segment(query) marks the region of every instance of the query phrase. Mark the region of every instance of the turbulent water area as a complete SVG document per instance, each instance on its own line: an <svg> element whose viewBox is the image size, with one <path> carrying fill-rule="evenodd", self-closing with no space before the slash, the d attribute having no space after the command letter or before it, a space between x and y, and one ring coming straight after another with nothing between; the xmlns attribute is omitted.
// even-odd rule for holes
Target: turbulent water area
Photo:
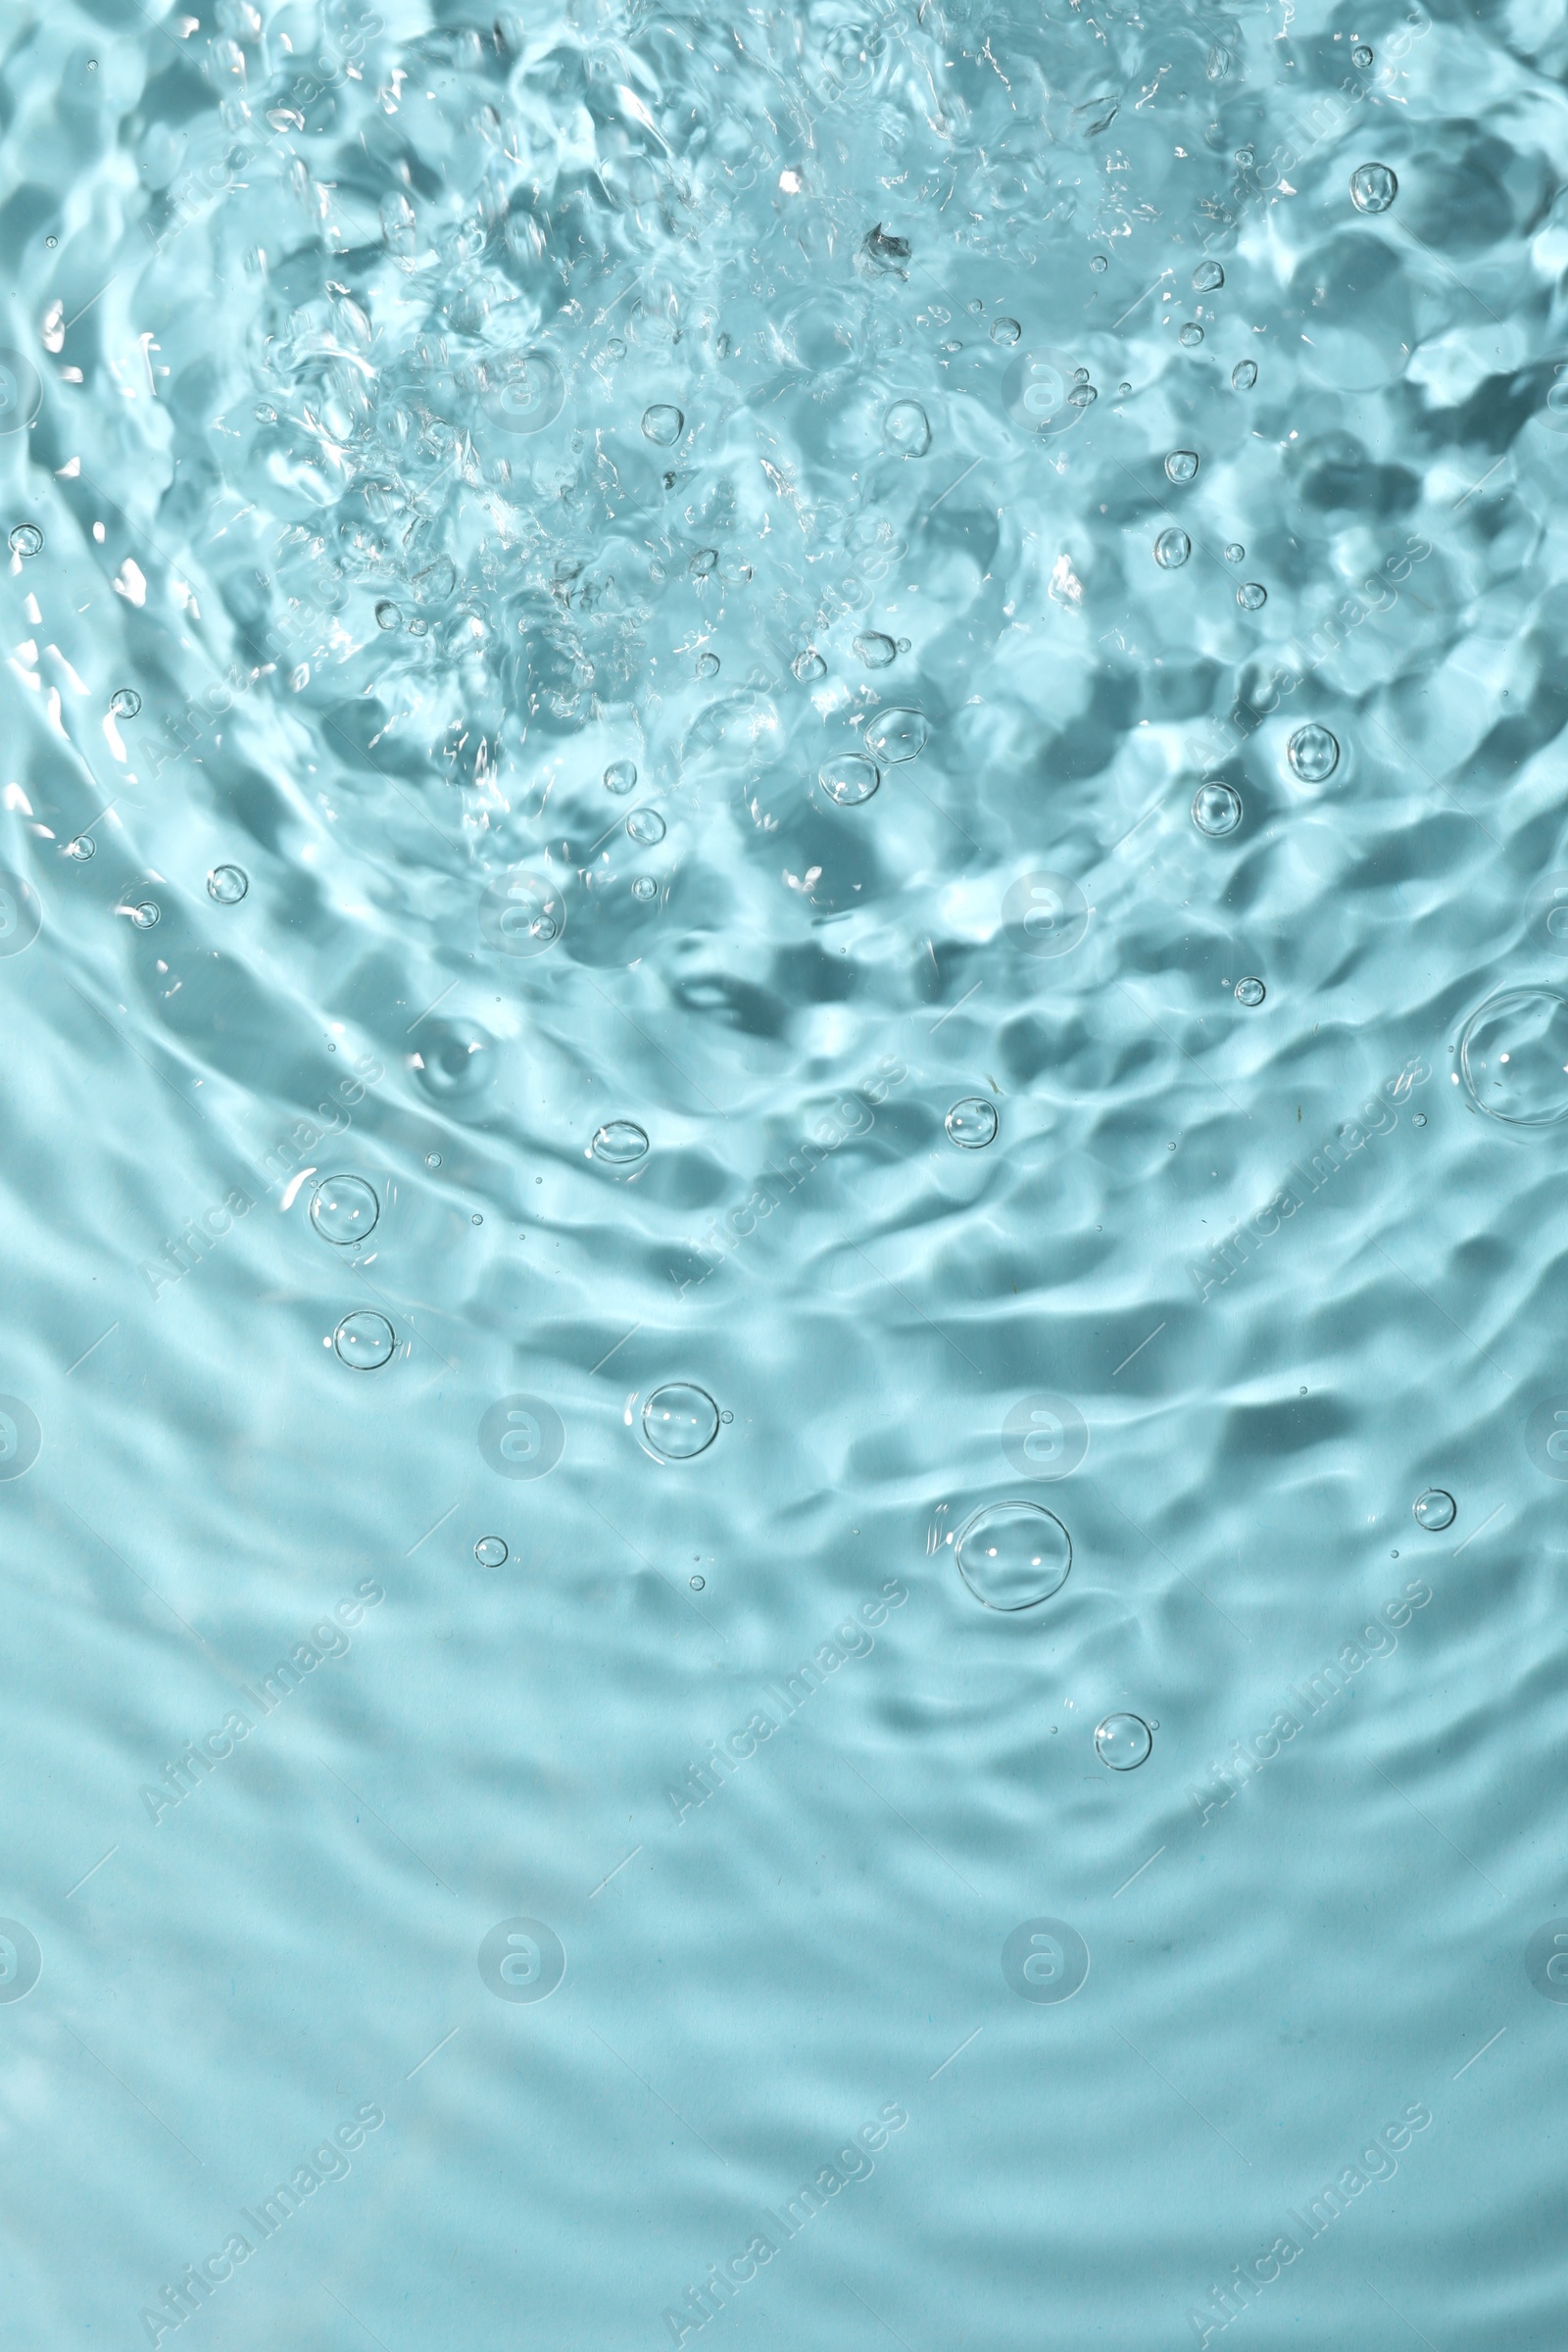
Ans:
<svg viewBox="0 0 1568 2352"><path fill-rule="evenodd" d="M1563 0L726 1L556 0L495 16L442 0L0 0L0 1020L4 1020L0 2051L6 2327L23 2346L680 2348L728 2333L759 2347L1359 2347L1555 2352L1563 2342L1568 1503L1568 21Z"/></svg>

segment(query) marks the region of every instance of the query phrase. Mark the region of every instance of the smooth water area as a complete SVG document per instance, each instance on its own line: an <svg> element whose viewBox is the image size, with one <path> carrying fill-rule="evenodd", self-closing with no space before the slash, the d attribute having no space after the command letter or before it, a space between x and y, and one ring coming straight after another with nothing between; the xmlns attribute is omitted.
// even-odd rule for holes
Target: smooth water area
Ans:
<svg viewBox="0 0 1568 2352"><path fill-rule="evenodd" d="M1561 0L1475 7L836 0L705 9L0 0L0 748L3 1723L0 2034L6 2322L19 2345L267 2347L1559 2347L1568 2311L1561 2206L1568 1931L1560 1812L1568 1727L1568 858L1562 733L1568 714L1568 25Z"/></svg>

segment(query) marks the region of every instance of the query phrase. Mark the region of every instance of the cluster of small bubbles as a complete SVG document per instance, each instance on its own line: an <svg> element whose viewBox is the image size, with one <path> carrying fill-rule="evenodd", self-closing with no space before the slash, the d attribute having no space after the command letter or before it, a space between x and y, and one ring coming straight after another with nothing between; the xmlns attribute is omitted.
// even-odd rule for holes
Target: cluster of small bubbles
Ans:
<svg viewBox="0 0 1568 2352"><path fill-rule="evenodd" d="M1230 543L1224 550L1225 560L1234 564L1238 564L1245 560L1246 548L1239 543Z"/></svg>
<svg viewBox="0 0 1568 2352"><path fill-rule="evenodd" d="M645 875L640 875L633 878L630 887L632 897L642 903L648 902L657 897L659 888L656 878Z"/></svg>
<svg viewBox="0 0 1568 2352"><path fill-rule="evenodd" d="M1201 325L1190 320L1179 329L1178 341L1186 348L1195 348L1204 341L1204 331Z"/></svg>
<svg viewBox="0 0 1568 2352"><path fill-rule="evenodd" d="M879 631L867 631L854 637L853 644L854 650L862 662L869 668L878 669L889 665L897 656L899 648L894 639Z"/></svg>
<svg viewBox="0 0 1568 2352"><path fill-rule="evenodd" d="M1358 69L1365 70L1374 63L1374 53L1371 47L1364 44L1358 44L1351 50L1351 61Z"/></svg>
<svg viewBox="0 0 1568 2352"><path fill-rule="evenodd" d="M970 1592L988 1608L1009 1613L1033 1607L1056 1592L1066 1581L1072 1562L1071 1541L1063 1524L1042 1506L1022 1500L1008 1500L984 1507L972 1515L956 1538L955 1548L958 1570Z"/></svg>
<svg viewBox="0 0 1568 2352"><path fill-rule="evenodd" d="M76 837L66 845L65 854L74 859L84 862L95 855L96 846L91 836L84 834Z"/></svg>
<svg viewBox="0 0 1568 2352"><path fill-rule="evenodd" d="M643 846L653 846L664 839L666 831L665 821L657 808L645 807L633 811L626 820L626 832L630 838Z"/></svg>
<svg viewBox="0 0 1568 2352"><path fill-rule="evenodd" d="M1152 1753L1152 1736L1151 1728L1145 1720L1132 1713L1115 1713L1104 1718L1097 1728L1094 1736L1096 1748L1101 1759L1110 1770L1125 1771L1140 1767Z"/></svg>
<svg viewBox="0 0 1568 2352"><path fill-rule="evenodd" d="M709 679L717 675L721 666L719 658L710 652L705 652L699 655L694 664L694 674L700 679Z"/></svg>
<svg viewBox="0 0 1568 2352"><path fill-rule="evenodd" d="M1164 568L1175 569L1185 565L1191 556L1191 542L1187 533L1177 527L1170 527L1160 533L1156 539L1153 551L1156 563Z"/></svg>
<svg viewBox="0 0 1568 2352"><path fill-rule="evenodd" d="M37 525L30 523L20 523L13 528L9 536L9 544L13 554L24 558L34 557L41 552L44 544L44 535Z"/></svg>
<svg viewBox="0 0 1568 2352"><path fill-rule="evenodd" d="M1019 342L1022 330L1020 322L1010 318L999 318L992 322L990 329L991 339L999 345L1011 347Z"/></svg>
<svg viewBox="0 0 1568 2352"><path fill-rule="evenodd" d="M1267 590L1260 582L1247 582L1237 589L1237 604L1245 612L1257 612L1267 603Z"/></svg>
<svg viewBox="0 0 1568 2352"><path fill-rule="evenodd" d="M825 794L840 807L858 806L869 800L878 790L881 779L880 770L873 760L858 754L846 754L826 762L818 770L818 783Z"/></svg>
<svg viewBox="0 0 1568 2352"><path fill-rule="evenodd" d="M1108 258L1101 253L1092 257L1090 265L1092 270L1097 273L1104 273L1108 269Z"/></svg>
<svg viewBox="0 0 1568 2352"><path fill-rule="evenodd" d="M883 435L885 444L890 451L906 457L921 457L929 451L932 439L931 427L924 408L911 398L893 402L883 416Z"/></svg>
<svg viewBox="0 0 1568 2352"><path fill-rule="evenodd" d="M1397 180L1393 169L1380 163L1370 163L1358 167L1352 174L1349 183L1352 202L1358 211L1371 215L1381 214L1392 206L1397 193Z"/></svg>
<svg viewBox="0 0 1568 2352"><path fill-rule="evenodd" d="M1245 1006L1251 1008L1262 1004L1266 996L1266 987L1260 977L1247 976L1237 982L1234 993L1236 1000Z"/></svg>
<svg viewBox="0 0 1568 2352"><path fill-rule="evenodd" d="M377 602L374 609L374 616L377 626L384 631L394 630L402 626L403 616L401 610L396 603L388 599L382 599Z"/></svg>
<svg viewBox="0 0 1568 2352"><path fill-rule="evenodd" d="M589 1148L593 1156L610 1165L627 1165L635 1163L645 1156L649 1149L649 1137L640 1126L629 1120L607 1121L596 1131Z"/></svg>
<svg viewBox="0 0 1568 2352"><path fill-rule="evenodd" d="M684 428L685 421L683 413L675 406L668 404L654 404L645 411L641 422L641 428L645 437L656 446L668 447L677 442Z"/></svg>
<svg viewBox="0 0 1568 2352"><path fill-rule="evenodd" d="M644 1437L651 1450L662 1459L684 1462L701 1454L714 1442L721 1421L717 1406L707 1393L691 1383L672 1383L654 1392L645 1402L641 1418Z"/></svg>
<svg viewBox="0 0 1568 2352"><path fill-rule="evenodd" d="M478 1540L474 1546L474 1557L481 1566L488 1568L497 1568L504 1564L510 1555L506 1541L498 1536L486 1536Z"/></svg>
<svg viewBox="0 0 1568 2352"><path fill-rule="evenodd" d="M603 781L605 788L616 797L624 797L635 789L638 779L638 770L635 763L628 760L613 761L604 771Z"/></svg>
<svg viewBox="0 0 1568 2352"><path fill-rule="evenodd" d="M923 713L913 710L887 709L866 721L862 737L868 751L881 765L900 764L915 759L928 743L930 730Z"/></svg>
<svg viewBox="0 0 1568 2352"><path fill-rule="evenodd" d="M1451 1494L1443 1490L1430 1489L1423 1492L1415 1500L1412 1506L1413 1515L1420 1526L1429 1532L1443 1532L1452 1525L1456 1516L1456 1503Z"/></svg>
<svg viewBox="0 0 1568 2352"><path fill-rule="evenodd" d="M826 663L814 648L806 648L795 656L791 664L793 674L801 683L812 683L826 675Z"/></svg>
<svg viewBox="0 0 1568 2352"><path fill-rule="evenodd" d="M1223 838L1236 830L1242 820L1243 805L1240 796L1233 787L1219 781L1208 781L1200 786L1192 805L1193 821L1200 831L1212 838Z"/></svg>
<svg viewBox="0 0 1568 2352"><path fill-rule="evenodd" d="M994 1104L982 1098L966 1098L954 1104L945 1116L945 1130L950 1140L960 1149L975 1150L989 1146L996 1138L999 1128L999 1116Z"/></svg>
<svg viewBox="0 0 1568 2352"><path fill-rule="evenodd" d="M1257 365L1250 360L1243 360L1236 365L1232 371L1231 381L1233 389L1240 391L1250 390L1256 384L1258 373Z"/></svg>
<svg viewBox="0 0 1568 2352"><path fill-rule="evenodd" d="M374 1369L383 1366L392 1356L396 1344L394 1330L385 1316L370 1310L357 1310L340 1320L333 1337L333 1348L341 1361L352 1369Z"/></svg>
<svg viewBox="0 0 1568 2352"><path fill-rule="evenodd" d="M154 927L160 920L161 910L155 902L144 901L126 909L133 927L144 930Z"/></svg>
<svg viewBox="0 0 1568 2352"><path fill-rule="evenodd" d="M359 1246L374 1228L379 1218L379 1202L373 1188L364 1179L348 1173L323 1179L313 1192L309 1210L310 1220L318 1237L336 1247Z"/></svg>
<svg viewBox="0 0 1568 2352"><path fill-rule="evenodd" d="M1295 773L1305 782L1315 783L1324 781L1336 770L1340 758L1340 744L1330 730L1318 723L1311 722L1298 730L1290 739L1287 748L1288 760Z"/></svg>
<svg viewBox="0 0 1568 2352"><path fill-rule="evenodd" d="M140 694L130 688L116 689L110 699L110 712L115 718L131 719L138 714L142 707Z"/></svg>
<svg viewBox="0 0 1568 2352"><path fill-rule="evenodd" d="M1223 269L1217 262L1207 261L1198 265L1192 275L1192 285L1195 291L1209 292L1219 290L1225 282Z"/></svg>
<svg viewBox="0 0 1568 2352"><path fill-rule="evenodd" d="M1195 479L1200 467L1200 460L1197 453L1187 450L1177 450L1168 454L1164 461L1164 470L1169 480L1178 484L1188 484Z"/></svg>
<svg viewBox="0 0 1568 2352"><path fill-rule="evenodd" d="M229 862L215 867L208 875L206 885L209 897L218 905L232 906L243 900L248 892L248 876L242 868Z"/></svg>

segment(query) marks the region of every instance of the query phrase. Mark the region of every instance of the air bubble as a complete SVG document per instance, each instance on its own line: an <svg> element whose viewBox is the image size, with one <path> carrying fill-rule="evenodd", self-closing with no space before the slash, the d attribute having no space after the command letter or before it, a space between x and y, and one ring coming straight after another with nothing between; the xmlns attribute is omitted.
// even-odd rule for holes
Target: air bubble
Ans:
<svg viewBox="0 0 1568 2352"><path fill-rule="evenodd" d="M86 834L76 837L65 846L65 855L78 861L86 861L96 855L96 846L91 836Z"/></svg>
<svg viewBox="0 0 1568 2352"><path fill-rule="evenodd" d="M1186 564L1191 555L1191 542L1187 533L1179 528L1172 527L1160 533L1156 539L1153 551L1155 560L1163 568L1172 569L1179 568Z"/></svg>
<svg viewBox="0 0 1568 2352"><path fill-rule="evenodd" d="M1250 360L1245 360L1238 363L1232 372L1231 381L1233 389L1244 391L1251 389L1257 382L1258 370L1255 363Z"/></svg>
<svg viewBox="0 0 1568 2352"><path fill-rule="evenodd" d="M874 761L859 755L848 754L824 763L818 772L818 783L827 796L841 807L858 806L869 800L878 790L881 779L880 771Z"/></svg>
<svg viewBox="0 0 1568 2352"><path fill-rule="evenodd" d="M711 1396L694 1385L679 1382L659 1389L646 1400L641 1417L644 1437L652 1452L668 1461L686 1461L700 1455L713 1443L719 1428L719 1411Z"/></svg>
<svg viewBox="0 0 1568 2352"><path fill-rule="evenodd" d="M1177 450L1168 454L1164 461L1164 469L1167 476L1173 483L1186 484L1195 479L1200 466L1198 453L1186 450Z"/></svg>
<svg viewBox="0 0 1568 2352"><path fill-rule="evenodd" d="M1184 347L1195 348L1204 341L1204 329L1199 324L1191 321L1184 324L1179 331L1178 340Z"/></svg>
<svg viewBox="0 0 1568 2352"><path fill-rule="evenodd" d="M1237 981L1234 992L1235 1000L1250 1009L1262 1004L1266 997L1266 986L1259 977L1249 976Z"/></svg>
<svg viewBox="0 0 1568 2352"><path fill-rule="evenodd" d="M1353 65L1362 70L1371 67L1374 62L1374 53L1371 47L1361 43L1352 48L1351 59Z"/></svg>
<svg viewBox="0 0 1568 2352"><path fill-rule="evenodd" d="M929 740L930 726L922 713L914 710L888 709L866 722L863 737L867 750L882 766L900 764L916 759Z"/></svg>
<svg viewBox="0 0 1568 2352"><path fill-rule="evenodd" d="M1239 543L1233 543L1226 546L1224 552L1225 560L1235 565L1245 561L1246 548Z"/></svg>
<svg viewBox="0 0 1568 2352"><path fill-rule="evenodd" d="M630 1120L615 1120L605 1123L595 1133L590 1148L593 1156L608 1164L619 1166L633 1164L645 1156L649 1149L649 1137L640 1126Z"/></svg>
<svg viewBox="0 0 1568 2352"><path fill-rule="evenodd" d="M142 930L147 930L157 925L161 918L161 910L155 902L147 901L129 907L126 911L133 926Z"/></svg>
<svg viewBox="0 0 1568 2352"><path fill-rule="evenodd" d="M721 666L719 658L709 651L698 656L694 665L694 674L700 679L706 680L717 675Z"/></svg>
<svg viewBox="0 0 1568 2352"><path fill-rule="evenodd" d="M1021 336L1021 323L1010 318L1000 318L992 322L990 329L991 339L999 345L1009 347L1017 344Z"/></svg>
<svg viewBox="0 0 1568 2352"><path fill-rule="evenodd" d="M1090 269L1097 274L1104 273L1108 269L1108 257L1098 254L1091 258Z"/></svg>
<svg viewBox="0 0 1568 2352"><path fill-rule="evenodd" d="M504 1564L509 1556L509 1549L505 1540L497 1536L487 1536L478 1540L473 1547L475 1560L483 1567L496 1568Z"/></svg>
<svg viewBox="0 0 1568 2352"><path fill-rule="evenodd" d="M1412 1504L1413 1515L1420 1526L1429 1532L1443 1532L1452 1525L1456 1517L1456 1503L1451 1494L1443 1490L1429 1489L1422 1493Z"/></svg>
<svg viewBox="0 0 1568 2352"><path fill-rule="evenodd" d="M1070 1537L1061 1522L1041 1506L1022 1500L1008 1500L983 1507L969 1518L956 1540L956 1556L960 1575L973 1595L989 1608L1009 1613L1033 1607L1057 1592L1067 1579L1073 1557Z"/></svg>
<svg viewBox="0 0 1568 2352"><path fill-rule="evenodd" d="M1223 838L1236 830L1242 820L1243 805L1239 794L1230 786L1220 782L1206 782L1200 787L1192 805L1193 821L1200 831L1212 838Z"/></svg>
<svg viewBox="0 0 1568 2352"><path fill-rule="evenodd" d="M892 638L880 632L868 631L855 637L853 641L854 651L867 667L877 669L887 666L895 660L899 648Z"/></svg>
<svg viewBox="0 0 1568 2352"><path fill-rule="evenodd" d="M1389 210L1397 195L1397 180L1393 169L1380 163L1370 163L1358 167L1351 176L1349 185L1352 201L1357 210L1365 214L1377 215Z"/></svg>
<svg viewBox="0 0 1568 2352"><path fill-rule="evenodd" d="M1326 728L1316 723L1308 723L1291 736L1287 749L1289 763L1297 775L1304 781L1314 783L1325 781L1336 770L1340 758L1339 740Z"/></svg>
<svg viewBox="0 0 1568 2352"><path fill-rule="evenodd" d="M883 438L888 451L906 457L919 457L928 453L932 439L931 427L925 410L917 401L900 400L890 405L883 416Z"/></svg>
<svg viewBox="0 0 1568 2352"><path fill-rule="evenodd" d="M659 886L655 877L640 875L633 878L630 887L632 897L642 903L646 903L658 897Z"/></svg>
<svg viewBox="0 0 1568 2352"><path fill-rule="evenodd" d="M954 1104L947 1114L944 1124L949 1139L960 1149L975 1150L989 1146L996 1138L999 1128L999 1116L994 1104L982 1098L966 1098Z"/></svg>
<svg viewBox="0 0 1568 2352"><path fill-rule="evenodd" d="M31 523L23 523L14 527L9 536L9 544L13 553L19 557L29 558L41 553L44 543L44 535L39 527Z"/></svg>
<svg viewBox="0 0 1568 2352"><path fill-rule="evenodd" d="M606 789L615 796L623 797L635 789L638 779L638 769L633 761L626 760L612 762L604 772L603 781Z"/></svg>
<svg viewBox="0 0 1568 2352"><path fill-rule="evenodd" d="M669 447L679 440L685 424L683 413L675 406L667 404L655 404L646 409L641 421L641 428L645 437L656 446Z"/></svg>
<svg viewBox="0 0 1568 2352"><path fill-rule="evenodd" d="M368 1310L360 1310L343 1317L334 1332L333 1348L342 1362L352 1369L375 1369L385 1364L392 1356L396 1344L393 1328L384 1315Z"/></svg>
<svg viewBox="0 0 1568 2352"><path fill-rule="evenodd" d="M1237 604L1243 611L1253 612L1260 610L1267 603L1267 590L1261 583L1250 582L1242 585L1237 592Z"/></svg>
<svg viewBox="0 0 1568 2352"><path fill-rule="evenodd" d="M797 654L791 664L793 674L801 683L812 683L826 675L826 663L814 649L808 648Z"/></svg>
<svg viewBox="0 0 1568 2352"><path fill-rule="evenodd" d="M111 695L109 708L111 714L118 719L132 719L138 714L142 707L141 696L132 688L120 688Z"/></svg>
<svg viewBox="0 0 1568 2352"><path fill-rule="evenodd" d="M1194 270L1191 282L1195 291L1209 292L1219 290L1225 283L1223 268L1216 262L1209 261L1201 263Z"/></svg>
<svg viewBox="0 0 1568 2352"><path fill-rule="evenodd" d="M382 599L377 602L374 609L374 615L377 626L384 631L394 630L402 626L403 616L400 607L392 600Z"/></svg>
<svg viewBox="0 0 1568 2352"><path fill-rule="evenodd" d="M1534 1127L1554 1123L1568 1115L1568 1001L1552 990L1529 987L1505 990L1486 1001L1467 1021L1459 1045L1460 1076L1476 1106L1503 1123Z"/></svg>
<svg viewBox="0 0 1568 2352"><path fill-rule="evenodd" d="M350 1173L323 1179L313 1192L309 1212L312 1225L322 1240L338 1248L361 1244L378 1224L379 1202L373 1188L365 1180Z"/></svg>
<svg viewBox="0 0 1568 2352"><path fill-rule="evenodd" d="M248 891L248 877L243 869L233 864L220 864L209 873L206 886L209 896L215 903L225 906L235 905L244 899Z"/></svg>
<svg viewBox="0 0 1568 2352"><path fill-rule="evenodd" d="M631 839L643 846L654 846L664 839L666 832L665 820L656 808L649 807L634 810L626 821L626 832Z"/></svg>
<svg viewBox="0 0 1568 2352"><path fill-rule="evenodd" d="M1133 1713L1117 1713L1104 1718L1095 1731L1095 1745L1101 1759L1110 1770L1125 1771L1140 1767L1152 1753L1152 1736L1150 1725Z"/></svg>

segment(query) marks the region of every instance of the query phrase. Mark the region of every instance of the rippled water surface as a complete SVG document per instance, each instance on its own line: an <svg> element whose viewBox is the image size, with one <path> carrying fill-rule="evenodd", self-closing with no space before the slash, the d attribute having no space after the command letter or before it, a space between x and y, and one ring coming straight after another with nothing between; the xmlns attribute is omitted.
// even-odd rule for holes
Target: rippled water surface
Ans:
<svg viewBox="0 0 1568 2352"><path fill-rule="evenodd" d="M657 2347L730 2329L760 2347L1390 2346L1557 2352L1568 2312L1561 2206L1568 1924L1560 1821L1568 1727L1568 1263L1567 333L1568 25L1562 1L1459 9L841 0L673 13L626 0L488 15L453 3L6 0L0 6L3 1214L0 1541L6 1583L0 2072L8 2324L24 2345Z"/></svg>

